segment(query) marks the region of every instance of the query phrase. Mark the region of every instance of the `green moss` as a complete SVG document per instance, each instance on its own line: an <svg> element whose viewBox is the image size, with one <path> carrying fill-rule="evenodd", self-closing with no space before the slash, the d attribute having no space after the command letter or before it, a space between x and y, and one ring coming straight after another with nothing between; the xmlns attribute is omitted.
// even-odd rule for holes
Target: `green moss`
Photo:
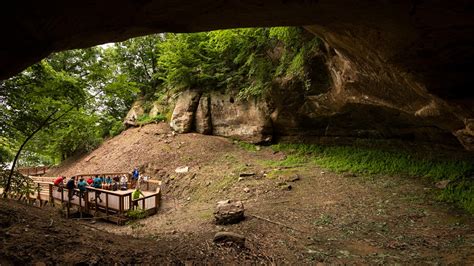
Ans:
<svg viewBox="0 0 474 266"><path fill-rule="evenodd" d="M236 141L239 146L240 147L248 151L254 152L257 151L256 145L242 141Z"/></svg>
<svg viewBox="0 0 474 266"><path fill-rule="evenodd" d="M137 121L138 125L145 125L147 124L156 122L167 121L167 119L164 115L160 114L157 115L152 117L147 114L143 114L137 118Z"/></svg>

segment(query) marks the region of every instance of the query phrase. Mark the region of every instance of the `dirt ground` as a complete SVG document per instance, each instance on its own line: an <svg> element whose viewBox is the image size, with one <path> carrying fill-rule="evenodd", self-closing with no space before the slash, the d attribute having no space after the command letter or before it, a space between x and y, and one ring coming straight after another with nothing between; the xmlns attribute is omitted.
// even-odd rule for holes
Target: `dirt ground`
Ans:
<svg viewBox="0 0 474 266"><path fill-rule="evenodd" d="M390 176L358 176L351 174L336 174L309 163L290 168L272 166L275 162L285 158L285 154L273 152L270 147L263 147L259 150L248 150L230 139L196 134L173 135L165 124L157 124L129 130L105 143L95 151L74 161L72 160L50 173L70 175L87 172L128 171L138 165L146 174L163 181L162 205L158 214L123 226L103 222L75 221L60 218L57 210L36 208L10 201L0 201L1 244L0 265L41 262L48 263L118 263L217 264L221 263L308 264L441 264L474 265L474 218L449 205L436 201L434 196L436 189L433 184L414 178ZM235 225L217 226L213 223L213 212L217 201L226 199L243 200L247 219ZM217 231L230 231L246 236L245 248L228 245L220 246L213 243L212 238ZM189 173L177 174L173 171L180 166L189 166Z"/></svg>

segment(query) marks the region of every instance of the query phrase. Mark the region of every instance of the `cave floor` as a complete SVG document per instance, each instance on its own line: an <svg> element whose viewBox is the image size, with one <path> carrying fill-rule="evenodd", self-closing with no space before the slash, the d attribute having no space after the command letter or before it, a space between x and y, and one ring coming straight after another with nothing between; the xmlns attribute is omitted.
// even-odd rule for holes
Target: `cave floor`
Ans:
<svg viewBox="0 0 474 266"><path fill-rule="evenodd" d="M145 128L126 132L128 141L135 141L133 133L140 137L143 148L148 147L147 135L153 145L165 145L162 152L155 148L151 152L130 153L130 156L150 156L157 162L165 162L169 169L164 170L159 164L148 164L162 174L162 203L158 214L122 226L100 221L93 223L88 220L66 220L60 217L56 209L34 207L7 200L0 200L0 264L49 263L192 264L247 263L282 264L441 264L474 265L474 220L472 216L450 204L438 201L435 196L439 191L432 182L414 177L388 176L360 176L336 173L305 163L288 167L274 166L287 155L265 146L258 150L244 148L238 143L223 138L193 134L177 135L164 144L157 143L162 135L148 134ZM246 219L237 225L215 226L213 214L217 201L227 199L240 200L244 202ZM220 231L235 232L246 237L245 248L229 244L217 245L212 242L214 234ZM120 163L113 157L117 145L112 142L96 150L112 157L98 156L102 161L89 163L91 170L98 165L111 168L104 170L119 171L111 166ZM176 174L173 170L178 166L190 166L190 173ZM88 163L77 164L71 163L62 169L86 168ZM117 156L124 154L117 151Z"/></svg>

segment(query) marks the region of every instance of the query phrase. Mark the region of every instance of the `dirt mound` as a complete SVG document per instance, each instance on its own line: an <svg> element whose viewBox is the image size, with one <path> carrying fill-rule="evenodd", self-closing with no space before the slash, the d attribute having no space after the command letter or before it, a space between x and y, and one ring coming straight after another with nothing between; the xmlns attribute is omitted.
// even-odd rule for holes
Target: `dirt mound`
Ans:
<svg viewBox="0 0 474 266"><path fill-rule="evenodd" d="M154 177L160 172L172 173L177 167L186 166L192 168L220 158L225 154L229 152L237 149L229 139L219 137L196 134L176 134L172 133L168 125L164 123L152 124L141 127L128 129L117 136L104 142L100 147L90 153L85 155L80 158L73 158L64 163L59 167L50 170L46 175L53 176L60 174L68 176L83 173L118 172L131 172L134 167L138 166L142 173Z"/></svg>

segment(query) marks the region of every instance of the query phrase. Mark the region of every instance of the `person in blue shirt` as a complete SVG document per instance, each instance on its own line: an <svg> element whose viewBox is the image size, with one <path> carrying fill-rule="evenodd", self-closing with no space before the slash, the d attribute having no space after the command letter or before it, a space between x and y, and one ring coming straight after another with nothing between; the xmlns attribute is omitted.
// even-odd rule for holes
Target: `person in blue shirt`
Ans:
<svg viewBox="0 0 474 266"><path fill-rule="evenodd" d="M98 176L97 175L94 179L93 186L95 188L100 188L98 189L102 188L102 183L103 179ZM96 202L98 198L101 203L102 201L102 199L100 197L101 192L97 191L95 192L95 196Z"/></svg>
<svg viewBox="0 0 474 266"><path fill-rule="evenodd" d="M78 181L77 186L79 190L79 196L82 197L84 196L84 192L86 191L87 182L82 178L80 178L79 183Z"/></svg>
<svg viewBox="0 0 474 266"><path fill-rule="evenodd" d="M112 185L112 178L109 176L107 176L105 180L105 182L103 186L104 189L110 190Z"/></svg>
<svg viewBox="0 0 474 266"><path fill-rule="evenodd" d="M139 171L137 167L136 166L132 172L132 187L135 187L138 180L140 173L139 175Z"/></svg>
<svg viewBox="0 0 474 266"><path fill-rule="evenodd" d="M102 183L103 181L101 177L97 176L94 178L93 187L96 188L102 188Z"/></svg>

